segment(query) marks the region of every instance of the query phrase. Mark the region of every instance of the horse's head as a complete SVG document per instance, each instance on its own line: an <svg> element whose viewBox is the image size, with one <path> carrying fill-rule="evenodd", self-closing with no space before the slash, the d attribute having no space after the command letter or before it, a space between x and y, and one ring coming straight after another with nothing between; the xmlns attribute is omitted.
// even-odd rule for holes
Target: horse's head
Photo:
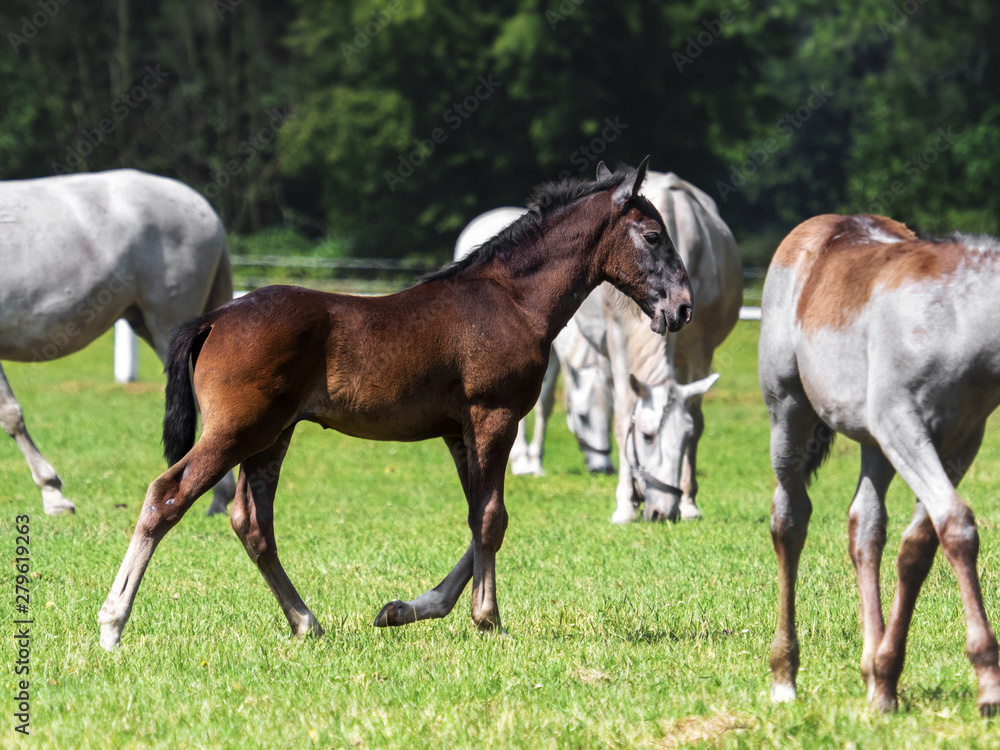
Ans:
<svg viewBox="0 0 1000 750"><path fill-rule="evenodd" d="M632 474L638 502L644 503L644 515L647 520L678 520L682 493L680 486L684 453L695 432L695 423L689 407L695 400L703 396L719 377L717 373L686 385L680 385L671 379L656 385L644 384L630 374L630 384L637 396L626 438L626 455Z"/></svg>
<svg viewBox="0 0 1000 750"><path fill-rule="evenodd" d="M638 193L645 177L649 157L646 157L636 170L628 172L622 182L611 191L613 219L611 223L609 249L603 260L604 278L630 297L651 320L651 329L660 335L678 330L691 319L693 302L692 290L684 264L666 230L663 220L655 207ZM597 169L597 179L601 182L612 179L613 175L601 161Z"/></svg>
<svg viewBox="0 0 1000 750"><path fill-rule="evenodd" d="M611 450L610 432L613 397L607 375L598 367L585 367L580 369L566 368L565 372L569 375L566 392L567 396L567 425L577 438L589 471L596 473L614 474L615 470L610 458Z"/></svg>

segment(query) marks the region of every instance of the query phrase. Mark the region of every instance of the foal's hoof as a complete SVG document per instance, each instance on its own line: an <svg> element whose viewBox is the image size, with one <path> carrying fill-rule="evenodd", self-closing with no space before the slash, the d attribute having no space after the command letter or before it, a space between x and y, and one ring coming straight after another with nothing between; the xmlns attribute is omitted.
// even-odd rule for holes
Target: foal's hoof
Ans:
<svg viewBox="0 0 1000 750"><path fill-rule="evenodd" d="M415 611L409 603L398 600L394 600L383 607L379 614L376 617L373 624L376 627L399 626L416 622L416 618Z"/></svg>

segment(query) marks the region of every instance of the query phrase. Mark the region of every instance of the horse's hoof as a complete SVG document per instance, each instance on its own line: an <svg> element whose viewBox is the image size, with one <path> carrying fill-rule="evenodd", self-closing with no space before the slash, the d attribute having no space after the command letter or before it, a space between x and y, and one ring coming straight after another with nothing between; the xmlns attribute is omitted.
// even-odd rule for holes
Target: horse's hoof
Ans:
<svg viewBox="0 0 1000 750"><path fill-rule="evenodd" d="M100 646L108 652L112 652L118 649L120 645L120 632L116 629L103 627L102 625L100 639Z"/></svg>
<svg viewBox="0 0 1000 750"><path fill-rule="evenodd" d="M384 606L380 612L376 617L373 624L376 627L399 626L416 622L415 611L411 605L400 600L394 600Z"/></svg>
<svg viewBox="0 0 1000 750"><path fill-rule="evenodd" d="M43 509L45 514L52 516L66 515L75 513L75 508L74 504L64 497L60 491L49 488L43 491Z"/></svg>
<svg viewBox="0 0 1000 750"><path fill-rule="evenodd" d="M787 703L794 702L796 695L796 689L793 685L774 683L771 688L770 694L772 702L779 703Z"/></svg>
<svg viewBox="0 0 1000 750"><path fill-rule="evenodd" d="M1000 684L981 693L977 703L981 716L985 718L992 717L1000 715Z"/></svg>
<svg viewBox="0 0 1000 750"><path fill-rule="evenodd" d="M895 713L898 709L898 699L896 695L880 694L877 690L875 695L870 703L872 710L885 714Z"/></svg>

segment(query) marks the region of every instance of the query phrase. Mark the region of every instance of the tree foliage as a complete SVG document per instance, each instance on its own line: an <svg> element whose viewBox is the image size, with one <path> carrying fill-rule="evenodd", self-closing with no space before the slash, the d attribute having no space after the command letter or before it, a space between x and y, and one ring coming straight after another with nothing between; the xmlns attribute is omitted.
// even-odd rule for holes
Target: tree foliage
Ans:
<svg viewBox="0 0 1000 750"><path fill-rule="evenodd" d="M1000 9L991 0L903 0L894 4L859 0L849 8L811 0L703 0L657 3L646 0L501 0L492 4L414 0L155 0L141 4L118 0L8 0L0 10L0 29L7 37L0 53L0 177L10 179L129 166L177 177L207 194L233 233L284 227L312 237L335 236L358 255L446 257L458 230L479 211L522 201L531 186L545 179L593 173L597 160L636 162L648 153L655 169L675 171L710 192L740 237L777 237L808 216L829 211L883 212L926 232L1000 232L1000 68L995 41L1000 31ZM747 241L748 254L767 255L774 243Z"/></svg>

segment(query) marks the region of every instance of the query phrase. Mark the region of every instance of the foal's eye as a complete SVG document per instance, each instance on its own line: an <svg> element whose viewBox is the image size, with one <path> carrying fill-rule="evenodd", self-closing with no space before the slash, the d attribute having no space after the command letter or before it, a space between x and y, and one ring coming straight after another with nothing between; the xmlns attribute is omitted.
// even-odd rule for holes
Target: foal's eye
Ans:
<svg viewBox="0 0 1000 750"><path fill-rule="evenodd" d="M658 241L660 236L659 233L653 232L648 233L644 234L644 239L650 244L656 244Z"/></svg>
<svg viewBox="0 0 1000 750"><path fill-rule="evenodd" d="M649 433L651 432L643 433L643 437L644 441L648 444L652 444L655 440L656 434L655 432Z"/></svg>

